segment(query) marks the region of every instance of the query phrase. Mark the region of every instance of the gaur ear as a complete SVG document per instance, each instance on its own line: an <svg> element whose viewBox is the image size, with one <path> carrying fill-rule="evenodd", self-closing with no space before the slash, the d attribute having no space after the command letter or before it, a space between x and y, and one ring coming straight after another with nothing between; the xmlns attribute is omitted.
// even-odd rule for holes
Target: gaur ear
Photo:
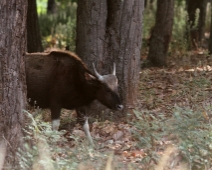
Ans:
<svg viewBox="0 0 212 170"><path fill-rule="evenodd" d="M94 76L88 73L85 73L85 79L89 81L92 80L96 79Z"/></svg>

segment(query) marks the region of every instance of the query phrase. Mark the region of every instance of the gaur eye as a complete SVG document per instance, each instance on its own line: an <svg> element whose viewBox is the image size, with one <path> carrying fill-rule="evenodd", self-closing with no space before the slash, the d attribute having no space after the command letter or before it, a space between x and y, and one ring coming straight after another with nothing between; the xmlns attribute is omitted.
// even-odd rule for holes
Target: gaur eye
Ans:
<svg viewBox="0 0 212 170"><path fill-rule="evenodd" d="M106 88L106 91L108 92L112 91L108 88Z"/></svg>

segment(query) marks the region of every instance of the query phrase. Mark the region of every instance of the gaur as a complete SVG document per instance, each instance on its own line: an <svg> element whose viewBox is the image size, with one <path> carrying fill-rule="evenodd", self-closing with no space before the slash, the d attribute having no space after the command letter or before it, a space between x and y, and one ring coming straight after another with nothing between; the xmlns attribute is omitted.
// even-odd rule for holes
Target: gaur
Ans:
<svg viewBox="0 0 212 170"><path fill-rule="evenodd" d="M104 76L99 75L94 67L94 74L90 71L88 69L79 57L75 54L71 52L63 51L52 51L48 53L26 53L26 73L27 95L30 105L34 105L34 103L41 108L50 108L51 112L52 123L52 127L55 131L59 128L60 122L60 112L62 108L69 109L69 110L89 105L92 101L96 99L109 108L115 110L122 110L123 108L121 101L116 88L109 83L105 81ZM115 73L115 66L114 71Z"/></svg>

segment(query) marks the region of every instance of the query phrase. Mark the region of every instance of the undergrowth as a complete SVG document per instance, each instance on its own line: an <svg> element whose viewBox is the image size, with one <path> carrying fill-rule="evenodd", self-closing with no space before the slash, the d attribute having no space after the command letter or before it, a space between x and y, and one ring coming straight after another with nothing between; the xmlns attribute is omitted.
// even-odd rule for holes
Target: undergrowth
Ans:
<svg viewBox="0 0 212 170"><path fill-rule="evenodd" d="M33 117L31 113L25 112L29 118L29 122L24 129L25 135L24 140L23 149L19 149L18 155L17 155L20 159L19 163L22 169L23 170L33 169L34 170L73 170L78 169L82 170L95 169L104 169L104 168L113 166L119 169L119 168L126 166L118 162L117 163L115 157L111 151L101 151L101 146L96 145L96 148L91 147L86 137L79 132L75 132L71 133L66 130L56 131L52 131L51 126L49 122L44 122L41 117L41 113L37 115L39 116ZM128 166L131 167L131 165Z"/></svg>
<svg viewBox="0 0 212 170"><path fill-rule="evenodd" d="M32 169L38 170L39 169L57 170L68 169L75 169L79 163L77 156L80 152L85 153L87 151L85 147L77 147L78 149L72 151L69 147L68 140L64 136L67 131L52 131L50 123L43 122L40 116L34 118L30 113L26 112L30 120L31 120L24 130L25 134L25 138L24 149L20 150L19 151L18 155L21 159L20 164L23 170ZM73 142L70 142L74 145L80 144L78 142L78 137L73 135L69 135L68 138Z"/></svg>
<svg viewBox="0 0 212 170"><path fill-rule="evenodd" d="M191 108L182 108L175 106L173 109L173 113L172 117L168 118L161 113L155 114L148 111L139 112L135 111L135 114L138 120L133 123L136 128L134 132L134 136L138 142L138 147L145 148L147 155L142 161L146 166L149 169L153 168L152 162L160 162L161 152L165 150L168 146L173 145L180 151L181 158L180 162L186 162L188 166L187 170L200 169L209 169L212 165L212 131L210 115L207 114L211 112L212 107L209 107L205 112L192 110ZM174 157L173 160L169 160L174 162Z"/></svg>
<svg viewBox="0 0 212 170"><path fill-rule="evenodd" d="M155 113L146 110L142 111L134 111L136 117L135 121L131 122L132 126L131 130L135 140L137 141L137 148L143 148L146 154L143 158L136 161L136 165L142 165L143 169L149 170L154 169L158 169L158 166L162 166L163 168L174 169L173 166L178 166L185 170L208 169L212 166L212 140L211 113L212 107L209 105L205 105L203 110L194 110L191 108L185 108L174 106L172 109L173 116L167 117L162 113ZM21 159L20 164L23 170L32 169L38 170L39 169L61 170L68 169L78 169L84 170L88 168L93 169L104 169L107 165L109 159L112 159L113 167L123 169L136 169L135 164L128 164L128 167L120 162L116 162L117 157L111 156L110 152L101 152L101 146L98 146L98 140L95 143L97 147L93 148L88 145L86 138L80 135L72 134L66 130L56 131L52 131L50 123L43 122L38 115L35 119L31 114L27 113L27 114L31 121L24 130L25 134L24 150L19 150L18 155Z"/></svg>

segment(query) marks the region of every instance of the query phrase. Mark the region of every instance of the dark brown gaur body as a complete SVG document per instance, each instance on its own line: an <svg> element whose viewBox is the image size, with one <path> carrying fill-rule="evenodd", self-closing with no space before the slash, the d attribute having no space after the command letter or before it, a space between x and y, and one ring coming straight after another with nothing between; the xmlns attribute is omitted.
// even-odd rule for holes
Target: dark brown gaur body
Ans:
<svg viewBox="0 0 212 170"><path fill-rule="evenodd" d="M48 53L26 53L26 72L27 94L31 105L35 104L41 108L50 108L51 112L52 121L53 127L55 130L59 128L60 120L60 112L62 108L69 109L74 109L83 106L89 105L92 101L96 99L109 108L115 110L122 110L123 106L118 95L117 91L113 89L99 77L91 73L87 68L80 58L75 54L70 52L62 51L52 51Z"/></svg>

